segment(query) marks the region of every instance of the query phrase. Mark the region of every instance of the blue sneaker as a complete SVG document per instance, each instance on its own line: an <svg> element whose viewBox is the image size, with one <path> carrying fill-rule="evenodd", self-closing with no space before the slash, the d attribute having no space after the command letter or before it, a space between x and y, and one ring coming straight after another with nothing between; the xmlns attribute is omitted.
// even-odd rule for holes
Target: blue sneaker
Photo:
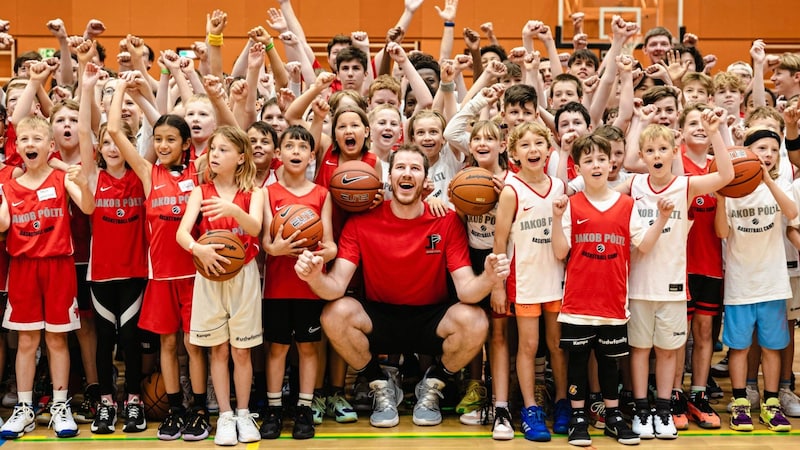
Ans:
<svg viewBox="0 0 800 450"><path fill-rule="evenodd" d="M572 415L572 409L569 400L565 399L558 400L555 405L553 419L553 432L556 434L567 434L568 432L569 425Z"/></svg>
<svg viewBox="0 0 800 450"><path fill-rule="evenodd" d="M521 428L524 434L525 439L532 441L543 442L547 442L551 440L551 436L546 424L544 410L539 406L533 406L521 409Z"/></svg>

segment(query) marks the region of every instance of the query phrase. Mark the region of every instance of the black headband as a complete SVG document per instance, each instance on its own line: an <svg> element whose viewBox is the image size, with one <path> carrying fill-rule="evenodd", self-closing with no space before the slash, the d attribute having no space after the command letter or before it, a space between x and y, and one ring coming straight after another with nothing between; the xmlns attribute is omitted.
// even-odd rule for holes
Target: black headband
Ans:
<svg viewBox="0 0 800 450"><path fill-rule="evenodd" d="M755 142L763 138L772 138L776 140L780 146L781 142L781 139L778 133L768 129L759 129L746 137L744 142L744 146L748 147Z"/></svg>

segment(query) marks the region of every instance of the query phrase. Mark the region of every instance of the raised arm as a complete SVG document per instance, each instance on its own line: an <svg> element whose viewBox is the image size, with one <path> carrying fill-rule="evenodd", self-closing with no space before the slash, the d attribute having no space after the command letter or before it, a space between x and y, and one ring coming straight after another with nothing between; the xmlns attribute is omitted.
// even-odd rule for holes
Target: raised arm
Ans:
<svg viewBox="0 0 800 450"><path fill-rule="evenodd" d="M222 82L220 79L212 75L204 76L204 83L206 90L206 92L216 112L218 126L226 125L237 126L236 120L232 112L226 102L224 90Z"/></svg>
<svg viewBox="0 0 800 450"><path fill-rule="evenodd" d="M78 132L81 166L85 171L88 181L90 191L94 192L96 187L98 169L94 157L94 151L93 140L94 134L92 129L91 118L92 105L95 101L94 92L95 87L99 79L100 70L95 64L91 63L87 65L83 75L83 79L81 85L82 93L80 97L80 104L78 122ZM99 142L99 146L102 147L102 142Z"/></svg>
<svg viewBox="0 0 800 450"><path fill-rule="evenodd" d="M417 98L417 104L415 112L429 108L433 103L433 98L427 85L408 58L404 49L398 44L393 42L386 45L388 55L403 69L403 76L408 80L409 84Z"/></svg>
<svg viewBox="0 0 800 450"><path fill-rule="evenodd" d="M207 15L207 22L206 26L208 50L208 54L210 65L211 74L216 76L220 79L224 77L223 70L223 63L221 47L223 43L223 32L227 23L227 14L220 10L214 10L212 13Z"/></svg>
<svg viewBox="0 0 800 450"><path fill-rule="evenodd" d="M75 81L72 72L73 63L67 38L68 36L63 20L59 18L57 18L47 22L46 26L53 36L57 39L59 46L61 71L57 81L59 85L73 85Z"/></svg>
<svg viewBox="0 0 800 450"><path fill-rule="evenodd" d="M445 0L445 5L443 10L437 5L435 5L435 9L444 23L442 34L439 59L440 61L451 58L453 46L454 38L455 20L457 12L458 0Z"/></svg>
<svg viewBox="0 0 800 450"><path fill-rule="evenodd" d="M144 188L145 195L149 195L152 183L152 164L140 155L133 143L130 142L122 129L122 105L126 91L129 86L129 82L122 77L117 84L108 113L107 131L116 145L125 160L131 168L141 180Z"/></svg>
<svg viewBox="0 0 800 450"><path fill-rule="evenodd" d="M752 87L752 96L754 104L754 107L766 106L766 98L764 82L764 73L766 57L766 53L765 50L766 46L763 40L758 39L753 42L750 52L753 62L753 78L751 83Z"/></svg>

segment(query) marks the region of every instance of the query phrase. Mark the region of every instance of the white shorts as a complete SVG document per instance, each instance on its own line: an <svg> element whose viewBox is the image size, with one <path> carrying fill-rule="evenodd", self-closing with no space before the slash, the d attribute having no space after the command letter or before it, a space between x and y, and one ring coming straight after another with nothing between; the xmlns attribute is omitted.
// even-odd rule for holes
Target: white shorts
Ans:
<svg viewBox="0 0 800 450"><path fill-rule="evenodd" d="M680 348L687 341L687 304L686 300L672 301L652 301L631 299L629 303L630 317L628 324L628 337L630 346L638 348L649 348L656 347L667 350Z"/></svg>
<svg viewBox="0 0 800 450"><path fill-rule="evenodd" d="M800 276L795 277L790 277L790 283L792 291L793 296L786 300L787 312L787 320L800 320Z"/></svg>
<svg viewBox="0 0 800 450"><path fill-rule="evenodd" d="M190 326L190 344L206 347L217 346L230 340L230 345L237 348L250 348L262 344L263 340L262 316L261 311L262 305L259 274L255 260L250 260L234 278L221 282L215 282L198 275L195 279Z"/></svg>

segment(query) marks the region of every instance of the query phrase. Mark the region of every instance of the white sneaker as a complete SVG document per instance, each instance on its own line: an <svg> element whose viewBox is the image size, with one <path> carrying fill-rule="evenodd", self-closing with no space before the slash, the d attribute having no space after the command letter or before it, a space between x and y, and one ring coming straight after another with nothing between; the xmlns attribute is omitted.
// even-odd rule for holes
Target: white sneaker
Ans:
<svg viewBox="0 0 800 450"><path fill-rule="evenodd" d="M261 440L261 435L255 420L259 415L248 411L240 411L236 418L236 429L238 433L238 441L244 443L257 442Z"/></svg>
<svg viewBox="0 0 800 450"><path fill-rule="evenodd" d="M746 397L750 404L750 410L755 411L760 410L760 395L757 386L746 385ZM733 407L734 400L731 396L731 400L726 407L727 412L731 414Z"/></svg>
<svg viewBox="0 0 800 450"><path fill-rule="evenodd" d="M35 428L35 415L33 410L30 405L24 404L17 404L14 408L12 414L2 427L0 427L0 436L4 439L13 439L21 437L26 433L32 432Z"/></svg>
<svg viewBox="0 0 800 450"><path fill-rule="evenodd" d="M510 414L507 408L495 408L495 416L492 431L492 438L495 440L510 440L514 438L514 430Z"/></svg>
<svg viewBox="0 0 800 450"><path fill-rule="evenodd" d="M785 415L792 417L800 417L800 398L792 391L788 388L784 387L779 389L779 396L780 404L782 408Z"/></svg>
<svg viewBox="0 0 800 450"><path fill-rule="evenodd" d="M79 430L72 414L68 399L68 402L54 402L51 407L50 410L51 417L49 426L52 426L55 432L56 436L61 438L78 436Z"/></svg>
<svg viewBox="0 0 800 450"><path fill-rule="evenodd" d="M678 437L678 432L674 423L673 417L671 413L667 412L666 414L656 414L652 416L654 425L655 437L659 439L674 439Z"/></svg>
<svg viewBox="0 0 800 450"><path fill-rule="evenodd" d="M220 414L216 426L216 433L214 439L214 444L222 446L232 446L238 444L237 433L237 421L233 414L233 411L227 411Z"/></svg>
<svg viewBox="0 0 800 450"><path fill-rule="evenodd" d="M654 426L654 412L649 409L644 410L636 410L632 419L632 430L639 435L640 439L652 439L655 437Z"/></svg>

